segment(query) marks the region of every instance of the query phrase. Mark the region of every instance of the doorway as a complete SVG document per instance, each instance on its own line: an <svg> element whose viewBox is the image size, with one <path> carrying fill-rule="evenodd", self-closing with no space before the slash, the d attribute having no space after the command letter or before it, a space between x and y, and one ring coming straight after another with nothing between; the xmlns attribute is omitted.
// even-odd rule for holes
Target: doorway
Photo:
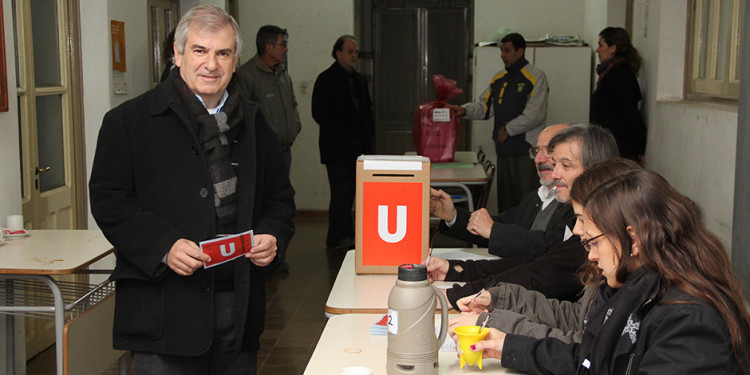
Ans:
<svg viewBox="0 0 750 375"><path fill-rule="evenodd" d="M471 62L473 47L473 0L437 0L431 1L371 0L371 10L360 14L370 14L370 20L360 20L361 25L372 25L362 30L367 34L363 39L372 41L373 93L375 106L376 140L376 153L400 155L414 149L412 134L414 113L419 104L436 99L435 89L431 79L434 74L441 74L448 78L456 80L463 93L451 101L452 104L463 104L471 99ZM468 149L469 142L468 122L463 122L458 149Z"/></svg>
<svg viewBox="0 0 750 375"><path fill-rule="evenodd" d="M161 80L162 75L166 67L171 66L172 46L165 45L168 35L177 26L178 12L178 7L177 0L148 0L149 51L151 51L151 64L149 64L150 87L154 88Z"/></svg>
<svg viewBox="0 0 750 375"><path fill-rule="evenodd" d="M30 0L13 0L16 55L16 69L21 159L22 208L26 227L33 229L72 229L85 227L85 167L83 144L80 66L80 42L78 22L78 0L35 0L32 8Z"/></svg>
<svg viewBox="0 0 750 375"><path fill-rule="evenodd" d="M21 162L22 207L25 227L31 229L81 229L86 227L86 178L81 93L81 65L79 16L78 0L33 0L33 7L30 0L12 0L13 24L15 31L15 51ZM25 322L27 359L54 343L54 323L49 320L26 318ZM73 281L76 277L70 276L56 279Z"/></svg>

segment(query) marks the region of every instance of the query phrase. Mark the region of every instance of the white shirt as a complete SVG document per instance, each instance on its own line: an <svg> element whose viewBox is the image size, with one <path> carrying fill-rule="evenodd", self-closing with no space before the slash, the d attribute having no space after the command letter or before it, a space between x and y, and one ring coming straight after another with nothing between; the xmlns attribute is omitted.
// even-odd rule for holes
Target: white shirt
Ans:
<svg viewBox="0 0 750 375"><path fill-rule="evenodd" d="M538 195L542 203L542 207L541 210L544 210L556 197L556 189L554 186L550 188L542 184L538 190Z"/></svg>

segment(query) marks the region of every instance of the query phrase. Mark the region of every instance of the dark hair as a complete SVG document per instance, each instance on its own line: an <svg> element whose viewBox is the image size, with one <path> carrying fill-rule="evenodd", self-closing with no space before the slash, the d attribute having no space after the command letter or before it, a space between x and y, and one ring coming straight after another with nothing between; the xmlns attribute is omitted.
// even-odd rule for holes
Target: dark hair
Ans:
<svg viewBox="0 0 750 375"><path fill-rule="evenodd" d="M598 34L608 46L616 45L615 57L622 57L633 72L637 74L640 68L642 62L642 58L636 48L631 44L631 40L629 34L625 29L618 27L607 27Z"/></svg>
<svg viewBox="0 0 750 375"><path fill-rule="evenodd" d="M256 45L257 53L260 57L265 53L265 49L266 45L271 44L276 44L279 35L283 35L288 38L287 30L274 25L265 25L260 28L257 33L256 38Z"/></svg>
<svg viewBox="0 0 750 375"><path fill-rule="evenodd" d="M167 65L173 64L172 59L174 55L174 42L175 32L176 28L173 28L168 34L165 40L163 45L163 49L162 53L163 59Z"/></svg>
<svg viewBox="0 0 750 375"><path fill-rule="evenodd" d="M618 281L625 282L634 268L639 265L638 260L650 270L658 273L661 281L659 296L663 296L667 288L674 287L713 306L719 313L727 325L730 334L735 357L744 368L746 361L744 355L750 333L750 317L744 306L741 286L733 271L727 254L720 240L701 223L691 201L674 189L663 177L652 171L641 170L631 172L608 181L596 188L587 199L585 210L587 217L612 240L618 241L621 246L618 255L619 263L615 276ZM629 257L630 251L634 243L638 244L639 252L638 257ZM634 239L628 231L629 226L634 232Z"/></svg>
<svg viewBox="0 0 750 375"><path fill-rule="evenodd" d="M589 169L594 165L608 159L618 157L619 153L615 139L610 131L600 126L586 123L584 124L575 124L559 131L549 142L548 148L552 153L556 144L575 141L579 142L581 147L581 161L584 169Z"/></svg>
<svg viewBox="0 0 750 375"><path fill-rule="evenodd" d="M570 188L570 198L577 203L583 205L583 203L593 190L603 183L613 178L642 168L638 164L631 160L619 157L615 157L598 163L585 171L577 177ZM579 279L583 285L589 285L598 282L601 277L601 270L593 263L588 260L579 272Z"/></svg>
<svg viewBox="0 0 750 375"><path fill-rule="evenodd" d="M515 51L521 48L526 49L526 42L524 38L521 34L517 33L510 33L505 36L501 39L501 43L511 42L514 47Z"/></svg>
<svg viewBox="0 0 750 375"><path fill-rule="evenodd" d="M358 44L358 40L353 36L349 35L341 35L336 41L333 47L333 49L331 54L334 59L337 59L336 51L342 51L343 47L343 45L347 39L352 41Z"/></svg>

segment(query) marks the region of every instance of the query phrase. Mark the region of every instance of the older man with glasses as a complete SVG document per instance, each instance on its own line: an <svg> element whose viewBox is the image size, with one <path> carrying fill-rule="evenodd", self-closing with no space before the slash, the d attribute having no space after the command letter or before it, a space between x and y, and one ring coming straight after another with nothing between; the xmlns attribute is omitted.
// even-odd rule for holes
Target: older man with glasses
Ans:
<svg viewBox="0 0 750 375"><path fill-rule="evenodd" d="M559 242L540 254L509 256L496 260L463 261L432 258L428 267L428 275L431 280L444 280L465 281L463 286L456 285L445 292L449 302L454 306L459 298L474 294L486 288L502 283L512 283L520 285L527 289L539 291L547 297L568 300L575 298L582 287L576 276L578 269L584 264L586 257L580 238L572 233L573 220L558 239ZM618 156L618 150L613 136L609 131L599 126L590 124L576 124L560 130L553 136L548 145L554 167L549 177L554 181L556 200L569 208L570 196L569 187L581 173L598 163ZM544 157L540 151L535 157ZM522 248L523 244L517 244Z"/></svg>
<svg viewBox="0 0 750 375"><path fill-rule="evenodd" d="M562 242L566 227L572 228L574 217L570 206L555 200L555 188L552 174L554 166L547 149L549 142L556 133L570 125L566 124L550 125L537 136L537 146L531 149L535 151L530 155L535 162L541 185L537 191L527 194L519 205L492 218L487 209L482 208L472 213L454 206L448 194L442 191L433 189L431 195L431 214L442 219L439 229L441 233L469 242L488 247L490 253L504 257L541 254L553 246Z"/></svg>

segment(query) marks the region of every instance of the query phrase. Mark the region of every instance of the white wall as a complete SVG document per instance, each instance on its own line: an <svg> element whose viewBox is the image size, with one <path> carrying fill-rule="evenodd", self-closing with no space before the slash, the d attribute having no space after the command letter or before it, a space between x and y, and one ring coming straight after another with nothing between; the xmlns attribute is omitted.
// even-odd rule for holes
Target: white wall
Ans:
<svg viewBox="0 0 750 375"><path fill-rule="evenodd" d="M515 0L475 0L474 19L475 24L474 35L475 41L490 41L496 30L504 27L508 27L521 34L528 39L535 39L548 33L553 35L558 34L577 34L583 37L584 29L584 0L566 0L562 1L532 0L519 1Z"/></svg>
<svg viewBox="0 0 750 375"><path fill-rule="evenodd" d="M148 69L149 59L147 25L147 0L133 0L126 2L114 0L103 1L95 0L80 0L82 47L84 123L86 147L86 174L90 174L98 134L104 114L112 108L143 93L149 88ZM110 20L122 21L125 25L127 80L128 93L115 95L112 88ZM89 211L89 229L97 227Z"/></svg>
<svg viewBox="0 0 750 375"><path fill-rule="evenodd" d="M5 47L7 82L7 88L1 88L8 91L8 111L0 113L0 158L3 162L3 167L0 176L0 227L6 226L5 219L8 214L22 214L20 175L18 119L16 88L14 38L12 10L12 0L2 0ZM18 374L25 373L24 327L23 318L17 316L14 321L14 326L16 354L15 369ZM0 314L0 363L0 373L4 373L7 362L7 355L5 335L7 331L6 324L6 315Z"/></svg>
<svg viewBox="0 0 750 375"><path fill-rule="evenodd" d="M695 202L706 226L723 240L727 249L731 248L732 218L734 195L734 180L737 126L737 106L700 103L683 100L683 86L685 66L685 49L687 2L680 0L663 0L656 2L645 0L636 0L634 6L638 11L633 22L641 25L633 34L634 43L640 50L645 59L642 74L646 119L649 131L646 156L647 167L663 175L676 188Z"/></svg>
<svg viewBox="0 0 750 375"><path fill-rule="evenodd" d="M311 110L311 99L313 86L318 74L329 67L334 61L330 54L335 41L341 34L354 34L354 17L353 2L344 0L323 0L307 2L292 0L278 0L271 2L260 0L244 0L239 2L238 21L243 32L244 44L242 62L248 61L255 53L255 35L261 26L271 24L287 29L289 34L289 46L288 59L289 73L292 79L302 124L302 129L292 148L293 159L291 171L291 181L296 190L295 200L298 210L327 210L329 198L329 189L325 167L320 162L318 139L319 127L312 117Z"/></svg>
<svg viewBox="0 0 750 375"><path fill-rule="evenodd" d="M4 161L0 178L0 226L5 226L5 219L7 215L22 213L21 198L21 174L19 156L18 109L17 105L15 65L14 36L12 12L11 0L3 0L4 17L3 21L4 29L7 82L7 88L1 88L8 91L8 111L0 113L0 160Z"/></svg>

